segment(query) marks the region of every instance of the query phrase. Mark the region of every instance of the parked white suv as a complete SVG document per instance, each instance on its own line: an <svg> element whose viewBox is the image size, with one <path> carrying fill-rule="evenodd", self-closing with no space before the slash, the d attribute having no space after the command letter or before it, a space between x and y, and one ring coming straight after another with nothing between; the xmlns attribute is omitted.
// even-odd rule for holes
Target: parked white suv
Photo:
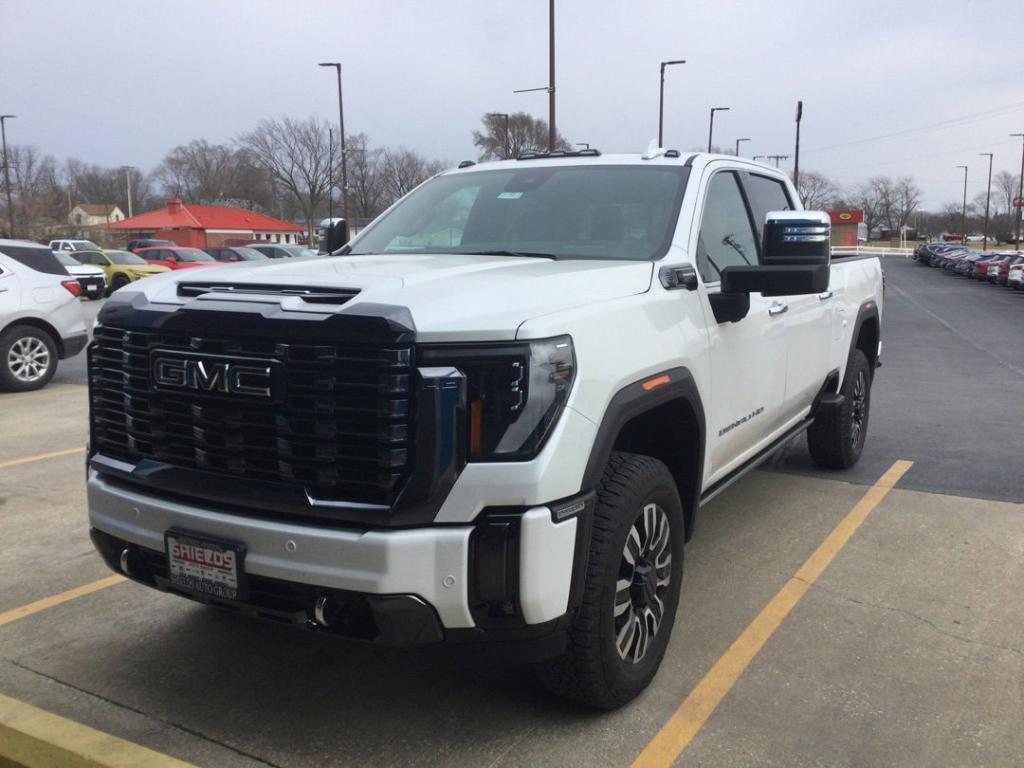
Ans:
<svg viewBox="0 0 1024 768"><path fill-rule="evenodd" d="M63 239L50 241L49 246L50 250L56 252L70 252L78 250L101 250L100 246L88 240L80 240Z"/></svg>
<svg viewBox="0 0 1024 768"><path fill-rule="evenodd" d="M58 360L76 355L85 347L88 337L80 302L81 288L78 281L71 276L48 248L34 243L0 239L0 390L23 391L41 388L54 376Z"/></svg>
<svg viewBox="0 0 1024 768"><path fill-rule="evenodd" d="M70 256L68 251L53 251L54 255L70 275L76 278L82 290L82 294L91 300L97 300L103 298L108 287L105 272L98 267L82 263Z"/></svg>
<svg viewBox="0 0 1024 768"><path fill-rule="evenodd" d="M872 382L880 351L882 279L878 258L830 259L828 214L804 211L786 174L741 158L650 149L644 154L602 156L595 150L530 155L440 173L403 198L332 257L245 263L159 275L118 290L100 311L90 358L92 388L88 502L93 541L110 567L143 584L240 612L382 645L485 644L501 659L543 658L541 677L553 691L603 709L621 705L646 687L662 660L679 604L684 550L702 505L803 431L817 463L837 470L855 464L865 444Z"/></svg>

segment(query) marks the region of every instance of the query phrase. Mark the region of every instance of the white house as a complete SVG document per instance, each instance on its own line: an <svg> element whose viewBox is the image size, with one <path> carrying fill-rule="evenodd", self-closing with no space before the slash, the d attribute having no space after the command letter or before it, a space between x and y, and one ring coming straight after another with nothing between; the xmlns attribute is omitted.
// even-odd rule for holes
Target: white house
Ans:
<svg viewBox="0 0 1024 768"><path fill-rule="evenodd" d="M69 214L68 221L72 226L87 227L119 222L125 219L125 215L116 204L92 204L82 203L76 205Z"/></svg>

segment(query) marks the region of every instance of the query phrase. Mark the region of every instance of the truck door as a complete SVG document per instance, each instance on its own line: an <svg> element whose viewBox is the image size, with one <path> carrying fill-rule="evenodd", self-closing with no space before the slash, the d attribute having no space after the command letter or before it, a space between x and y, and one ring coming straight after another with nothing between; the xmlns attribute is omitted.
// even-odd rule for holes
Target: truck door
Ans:
<svg viewBox="0 0 1024 768"><path fill-rule="evenodd" d="M832 320L834 286L830 285L826 293L779 297L773 300L780 321L785 324L788 348L783 416L784 422L792 422L805 414L825 380L830 369L830 335ZM795 209L785 184L779 179L754 173L743 173L741 177L753 215L760 243L766 215L769 211Z"/></svg>
<svg viewBox="0 0 1024 768"><path fill-rule="evenodd" d="M706 483L714 482L752 456L780 431L780 416L785 390L787 359L785 320L775 314L772 308L775 300L751 293L748 315L738 322L716 323L708 296L720 292L720 273L725 267L757 264L758 248L752 219L741 190L737 171L718 171L710 177L704 195L699 227L690 246L706 291L700 291L710 332L711 383L707 424L707 455L710 465Z"/></svg>

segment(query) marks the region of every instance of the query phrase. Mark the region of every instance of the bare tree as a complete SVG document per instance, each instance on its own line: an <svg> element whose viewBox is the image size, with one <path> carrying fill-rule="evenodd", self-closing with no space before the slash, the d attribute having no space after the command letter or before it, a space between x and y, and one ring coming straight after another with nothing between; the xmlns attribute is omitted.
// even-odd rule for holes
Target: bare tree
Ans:
<svg viewBox="0 0 1024 768"><path fill-rule="evenodd" d="M347 172L349 187L348 201L351 208L350 218L371 219L384 210L388 197L384 184L384 174L382 164L383 150L370 148L368 138L364 133L347 137L346 145L348 154L347 165Z"/></svg>
<svg viewBox="0 0 1024 768"><path fill-rule="evenodd" d="M994 216L1004 215L1009 218L1012 211L1012 200L1017 197L1019 190L1020 176L1006 171L1001 171L993 177L993 203L995 210Z"/></svg>
<svg viewBox="0 0 1024 768"><path fill-rule="evenodd" d="M247 150L220 144L213 144L201 139L174 148L165 157L154 173L166 194L194 203L217 203L229 201L250 208L269 208L273 202L273 189L266 171L257 164Z"/></svg>
<svg viewBox="0 0 1024 768"><path fill-rule="evenodd" d="M835 208L840 194L838 186L830 179L823 174L815 171L802 171L799 178L798 192L805 208L811 210Z"/></svg>
<svg viewBox="0 0 1024 768"><path fill-rule="evenodd" d="M892 229L898 230L907 225L920 203L922 192L914 181L912 177L906 176L898 179L894 182L892 189L889 218Z"/></svg>
<svg viewBox="0 0 1024 768"><path fill-rule="evenodd" d="M62 215L59 180L56 161L52 156L40 154L36 147L28 145L13 145L8 147L8 158L16 232L18 236L35 238L40 237L44 227L60 221ZM3 223L7 222L7 210L3 209ZM0 203L6 207L6 196Z"/></svg>
<svg viewBox="0 0 1024 768"><path fill-rule="evenodd" d="M479 160L491 160L517 157L524 152L539 151L547 151L549 134L548 124L544 119L535 118L524 112L509 114L508 123L508 137L505 131L506 126L505 117L486 113L481 119L483 131L473 130L473 142L481 151ZM571 144L559 133L556 137L555 150L572 150Z"/></svg>
<svg viewBox="0 0 1024 768"><path fill-rule="evenodd" d="M870 235L879 225L883 206L881 190L878 178L859 184L852 190L851 201L854 206L864 211L864 221Z"/></svg>
<svg viewBox="0 0 1024 768"><path fill-rule="evenodd" d="M338 157L336 139L329 138L328 124L314 117L302 121L285 117L279 120L264 120L254 130L240 135L237 140L239 146L247 151L255 163L266 171L286 197L296 205L306 223L308 230L313 231L317 209L328 196L333 183L331 156Z"/></svg>
<svg viewBox="0 0 1024 768"><path fill-rule="evenodd" d="M444 169L445 164L427 159L415 151L400 147L395 150L385 149L382 154L381 163L382 183L388 205L403 196L424 181Z"/></svg>

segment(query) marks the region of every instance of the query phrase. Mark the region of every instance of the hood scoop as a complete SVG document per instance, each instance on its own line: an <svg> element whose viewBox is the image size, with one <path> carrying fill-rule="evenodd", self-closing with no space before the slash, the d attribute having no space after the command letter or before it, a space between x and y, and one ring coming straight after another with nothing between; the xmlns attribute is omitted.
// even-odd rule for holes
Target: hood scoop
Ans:
<svg viewBox="0 0 1024 768"><path fill-rule="evenodd" d="M360 293L359 289L345 288L333 288L268 284L211 282L182 282L177 285L177 296L193 298L211 294L218 294L256 296L266 296L270 298L296 297L307 303L314 304L342 305Z"/></svg>

